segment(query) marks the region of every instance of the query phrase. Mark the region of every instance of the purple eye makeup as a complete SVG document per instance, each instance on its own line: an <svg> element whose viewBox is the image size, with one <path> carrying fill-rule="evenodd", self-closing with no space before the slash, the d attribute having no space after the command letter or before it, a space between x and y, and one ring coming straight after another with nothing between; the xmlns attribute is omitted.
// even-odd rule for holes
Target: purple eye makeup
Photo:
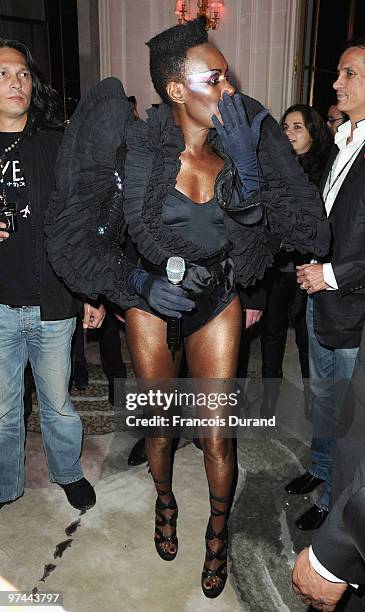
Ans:
<svg viewBox="0 0 365 612"><path fill-rule="evenodd" d="M187 82L190 88L195 91L201 91L205 88L204 86L208 85L212 86L218 84L219 81L226 79L226 75L222 75L221 70L215 69L210 70L199 73L195 73L187 75Z"/></svg>

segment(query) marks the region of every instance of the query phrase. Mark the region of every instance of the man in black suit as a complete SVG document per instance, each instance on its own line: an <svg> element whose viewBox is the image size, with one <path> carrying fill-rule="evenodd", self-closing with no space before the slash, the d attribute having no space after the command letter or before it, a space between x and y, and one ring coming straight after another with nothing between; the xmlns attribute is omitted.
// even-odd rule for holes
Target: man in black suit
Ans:
<svg viewBox="0 0 365 612"><path fill-rule="evenodd" d="M338 101L337 108L348 114L350 120L339 127L335 139L335 144L323 181L323 198L332 229L332 243L329 257L326 262L308 264L298 267L298 283L312 297L308 300L307 319L309 342L310 383L313 400L313 416L312 465L308 472L288 484L286 489L289 494L309 493L320 484L324 483L324 491L317 503L295 522L298 527L305 530L318 528L327 517L332 484L331 471L333 448L337 421L352 374L360 342L361 332L365 318L365 285L363 272L365 263L365 39L360 41L352 41L340 58L338 78L334 84Z"/></svg>
<svg viewBox="0 0 365 612"><path fill-rule="evenodd" d="M339 610L358 612L365 609L365 599L360 595L364 592L361 588L354 590L350 589L344 596L349 584L365 585L365 530L364 526L365 512L365 327L353 375L346 398L338 427L333 470L334 478L333 495L334 503L326 523L314 536L311 549L305 549L300 553L293 572L293 588L304 602L326 612L334 610L337 602L342 598Z"/></svg>

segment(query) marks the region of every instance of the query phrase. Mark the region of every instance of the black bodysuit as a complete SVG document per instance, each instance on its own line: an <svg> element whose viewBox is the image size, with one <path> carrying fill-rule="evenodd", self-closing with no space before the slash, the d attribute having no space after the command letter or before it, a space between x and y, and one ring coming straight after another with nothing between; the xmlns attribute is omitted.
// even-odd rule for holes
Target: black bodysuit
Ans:
<svg viewBox="0 0 365 612"><path fill-rule="evenodd" d="M171 229L178 234L189 237L192 242L210 249L214 247L218 249L222 248L227 241L226 233L224 223L224 212L219 206L215 197L206 203L200 204L195 203L187 196L174 187L167 196L162 208L162 219L164 224L170 226Z"/></svg>
<svg viewBox="0 0 365 612"><path fill-rule="evenodd" d="M223 248L227 241L224 219L224 212L219 206L215 197L203 204L198 204L194 202L187 196L175 188L172 188L166 197L162 210L162 222L178 235L189 236L190 241L209 249L214 247L218 249ZM196 292L196 273L201 276L201 272L207 268L187 264L187 282L189 297L196 302L196 307L192 313L184 313L182 320L182 332L185 337L193 333L218 314L230 303L237 293L233 281L233 262L228 258L219 264L221 280L220 286L217 286L219 279L215 279L214 287L208 286ZM140 263L145 270L151 273L166 276L165 268L154 266L142 257ZM140 298L137 308L155 315L162 319L166 318L151 309L146 300ZM190 281L191 275L194 275L194 280Z"/></svg>

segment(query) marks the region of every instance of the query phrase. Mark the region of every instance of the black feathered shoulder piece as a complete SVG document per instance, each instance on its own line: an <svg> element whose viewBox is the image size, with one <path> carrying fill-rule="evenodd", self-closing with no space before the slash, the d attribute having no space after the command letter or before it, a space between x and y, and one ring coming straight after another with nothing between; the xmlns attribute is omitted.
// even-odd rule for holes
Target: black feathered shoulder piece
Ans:
<svg viewBox="0 0 365 612"><path fill-rule="evenodd" d="M135 297L130 296L127 287L128 276L133 267L123 254L121 247L125 226L123 210L124 169L126 132L127 125L133 122L132 111L121 82L114 78L107 78L95 86L82 98L65 132L56 165L56 188L46 215L45 226L48 255L54 270L73 292L83 294L93 299L102 294L125 308L136 304Z"/></svg>
<svg viewBox="0 0 365 612"><path fill-rule="evenodd" d="M280 237L282 248L288 251L297 250L303 254L307 253L322 256L326 255L329 249L330 239L330 230L321 196L314 184L310 182L292 151L288 140L283 134L278 124L270 114L263 122L258 153L258 159L264 178L264 185L262 191L253 195L253 201L260 198L265 208L269 228L271 233ZM241 95L249 121L263 108L259 102L245 95Z"/></svg>
<svg viewBox="0 0 365 612"><path fill-rule="evenodd" d="M273 263L273 244L281 243L284 249L322 255L329 249L329 229L318 191L308 180L291 152L289 144L272 117L267 117L263 123L258 158L264 180L263 188L243 203L248 206L261 202L265 210L265 220L245 227L226 214L227 242L221 250L210 250L191 242L188 236L178 236L162 223L162 208L167 192L175 186L180 167L179 157L185 146L181 128L175 125L170 107L162 103L158 109L149 109L147 122L134 120L120 80L109 78L97 85L82 99L67 128L57 163L57 188L48 211L46 221L47 247L51 262L56 272L73 291L94 298L101 294L125 308L135 305L138 301L128 293L127 281L133 266L124 255L121 246L123 235L126 228L141 255L154 264L161 265L171 256L181 256L188 262L209 266L229 256L233 259L236 278L244 287L263 277L265 269ZM263 108L258 102L242 95L249 121ZM222 145L215 130L211 130L209 140L222 154Z"/></svg>

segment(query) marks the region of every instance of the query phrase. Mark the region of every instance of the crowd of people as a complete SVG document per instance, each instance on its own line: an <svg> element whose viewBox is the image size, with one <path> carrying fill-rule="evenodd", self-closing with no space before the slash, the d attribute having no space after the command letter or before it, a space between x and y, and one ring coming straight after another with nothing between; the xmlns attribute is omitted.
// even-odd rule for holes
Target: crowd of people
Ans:
<svg viewBox="0 0 365 612"><path fill-rule="evenodd" d="M114 379L126 376L121 355L118 318L125 320L125 332L135 376L144 382L159 380L166 390L181 371L183 356L188 374L202 390L207 379L233 380L237 372L241 331L261 321L261 341L263 386L262 415L275 415L283 373L282 366L289 323L293 323L303 381L304 409L313 422L312 463L308 471L285 486L289 495L306 494L323 484L323 492L316 504L295 522L300 530L316 530L311 547L300 553L293 572L293 589L305 602L320 610L333 611L341 598L348 597L347 610L358 609L365 578L364 539L355 521L365 506L361 490L364 483L363 405L364 319L364 180L361 168L365 154L365 41L351 41L339 59L335 104L328 109L327 124L313 108L299 103L285 110L279 126L262 104L236 91L228 76L228 65L222 53L209 43L203 18L165 30L149 41L151 80L163 103L149 112L147 121L140 120L134 96L127 98L119 81L110 78L100 83L82 99L63 135L57 95L42 77L27 46L15 40L0 40L0 255L2 266L0 298L2 350L0 356L0 507L13 502L24 494L25 406L27 396L24 371L29 360L38 398L43 443L51 481L61 485L71 506L85 511L97 502L93 486L85 479L81 465L82 425L69 396L72 357L71 346L77 317L82 312L74 338L74 382L82 389L88 384L83 348L84 330L101 328L100 355L109 383L109 400L113 403ZM206 554L201 579L202 590L209 599L221 595L227 579L228 519L232 501L236 457L232 440L213 427L200 439L209 492L210 512L205 536ZM177 520L178 508L173 491L170 436L150 434L138 442L139 461L147 458L156 493L154 544L158 555L168 562L178 554ZM181 286L167 282L165 267L170 256L184 259L186 270ZM182 342L172 353L165 340L168 319L180 321ZM252 294L253 285L265 294L265 305L259 308ZM336 431L341 425L342 437L336 444Z"/></svg>

